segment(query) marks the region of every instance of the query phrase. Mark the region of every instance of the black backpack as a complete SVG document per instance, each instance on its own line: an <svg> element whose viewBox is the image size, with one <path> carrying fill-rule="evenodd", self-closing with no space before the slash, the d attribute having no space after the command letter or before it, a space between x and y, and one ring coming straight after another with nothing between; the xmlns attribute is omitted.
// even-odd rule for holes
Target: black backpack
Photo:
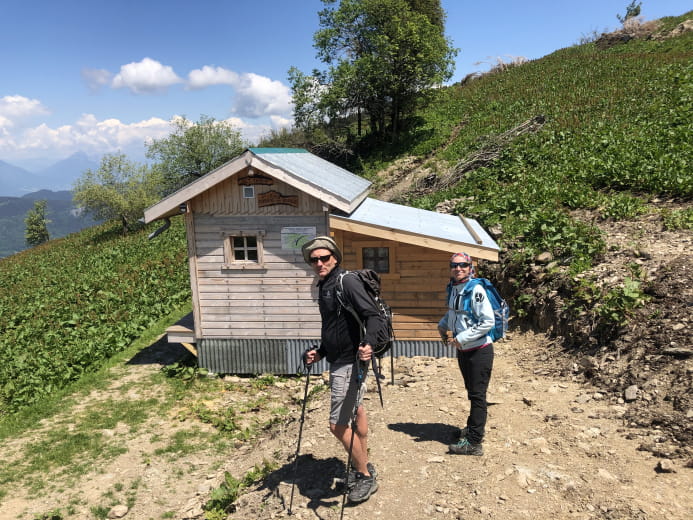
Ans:
<svg viewBox="0 0 693 520"><path fill-rule="evenodd" d="M374 355L380 358L390 350L395 339L392 323L392 311L390 307L381 296L380 277L378 273L370 269L362 269L358 270L346 271L340 274L338 280L336 294L337 300L342 307L352 314L360 326L362 339L365 334L365 326L351 303L344 296L343 277L349 274L357 276L364 286L368 295L372 298L383 320L384 325L376 332L376 337L375 344L371 345Z"/></svg>

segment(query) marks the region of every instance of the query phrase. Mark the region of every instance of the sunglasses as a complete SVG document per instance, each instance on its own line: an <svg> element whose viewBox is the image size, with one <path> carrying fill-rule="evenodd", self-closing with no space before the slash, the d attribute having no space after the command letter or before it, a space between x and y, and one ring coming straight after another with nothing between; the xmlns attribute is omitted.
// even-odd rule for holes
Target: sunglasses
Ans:
<svg viewBox="0 0 693 520"><path fill-rule="evenodd" d="M450 268L453 269L458 267L463 268L467 268L471 266L471 264L467 262L450 262Z"/></svg>
<svg viewBox="0 0 693 520"><path fill-rule="evenodd" d="M328 254L323 256L310 257L310 263L315 264L319 261L323 263L323 264L327 262L332 256L332 254Z"/></svg>

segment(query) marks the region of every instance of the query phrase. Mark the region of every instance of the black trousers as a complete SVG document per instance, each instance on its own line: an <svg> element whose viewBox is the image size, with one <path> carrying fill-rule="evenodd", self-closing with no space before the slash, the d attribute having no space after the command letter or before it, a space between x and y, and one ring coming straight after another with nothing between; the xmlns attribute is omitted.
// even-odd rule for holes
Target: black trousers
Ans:
<svg viewBox="0 0 693 520"><path fill-rule="evenodd" d="M487 417L487 404L486 395L492 371L494 354L493 343L488 346L468 352L458 351L458 364L462 374L470 405L470 411L466 425L468 429L467 438L471 443L477 444L482 442L484 436Z"/></svg>

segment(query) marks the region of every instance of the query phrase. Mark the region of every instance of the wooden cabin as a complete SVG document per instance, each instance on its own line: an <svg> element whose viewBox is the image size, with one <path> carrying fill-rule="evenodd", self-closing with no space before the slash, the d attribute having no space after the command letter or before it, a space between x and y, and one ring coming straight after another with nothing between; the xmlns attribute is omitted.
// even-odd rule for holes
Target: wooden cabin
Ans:
<svg viewBox="0 0 693 520"><path fill-rule="evenodd" d="M316 276L301 254L301 245L314 236L332 234L343 252L342 266L348 269L369 267L381 273L383 296L393 309L396 341L393 355L455 355L440 344L436 326L446 309L445 286L449 278L448 260L453 252L465 251L476 259L498 261L498 245L474 220L384 202L368 197L370 182L302 149L250 148L237 157L145 210L145 222L182 215L186 223L190 275L193 301L192 324L169 329L169 340L194 345L201 366L216 373L296 373L302 351L320 342L320 317L317 303Z"/></svg>

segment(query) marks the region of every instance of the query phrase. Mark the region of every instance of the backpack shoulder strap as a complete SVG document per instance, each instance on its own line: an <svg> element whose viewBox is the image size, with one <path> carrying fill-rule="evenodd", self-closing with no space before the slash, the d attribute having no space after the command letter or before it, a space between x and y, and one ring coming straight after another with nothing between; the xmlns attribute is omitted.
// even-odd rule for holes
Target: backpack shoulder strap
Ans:
<svg viewBox="0 0 693 520"><path fill-rule="evenodd" d="M348 274L353 273L352 271L346 270L339 274L335 291L336 296L339 306L340 306L352 314L356 319L358 323L362 323L352 303L345 297L344 284L344 277Z"/></svg>
<svg viewBox="0 0 693 520"><path fill-rule="evenodd" d="M472 292L476 286L483 282L483 279L479 278L473 278L468 281L463 290L463 310L471 315L471 310Z"/></svg>

